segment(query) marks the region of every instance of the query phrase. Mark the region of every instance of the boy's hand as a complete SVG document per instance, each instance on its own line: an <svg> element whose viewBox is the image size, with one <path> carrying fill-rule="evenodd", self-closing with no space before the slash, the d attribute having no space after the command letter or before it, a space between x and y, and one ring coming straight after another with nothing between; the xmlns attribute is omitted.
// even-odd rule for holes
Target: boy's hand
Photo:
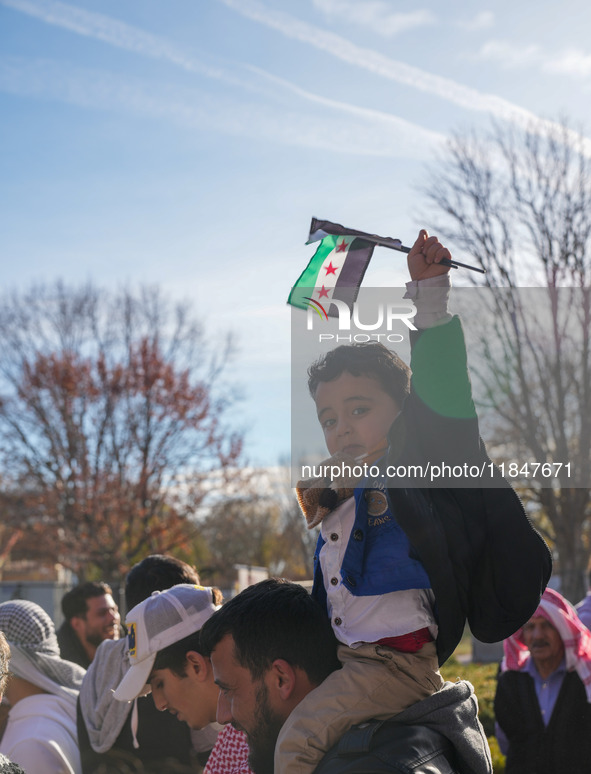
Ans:
<svg viewBox="0 0 591 774"><path fill-rule="evenodd" d="M420 280L444 274L449 272L450 268L439 263L444 258L451 259L450 251L441 244L436 236L429 237L428 232L422 228L415 243L408 254L408 266L410 274L412 280Z"/></svg>

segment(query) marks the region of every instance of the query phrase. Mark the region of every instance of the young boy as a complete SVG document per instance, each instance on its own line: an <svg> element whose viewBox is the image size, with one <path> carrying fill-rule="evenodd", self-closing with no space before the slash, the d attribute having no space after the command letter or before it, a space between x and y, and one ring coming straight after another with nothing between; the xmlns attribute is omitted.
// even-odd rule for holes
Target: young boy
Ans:
<svg viewBox="0 0 591 774"><path fill-rule="evenodd" d="M309 369L309 385L331 458L327 463L347 469L365 463L373 469L366 480L307 480L298 484L298 499L310 527L320 524L313 594L325 602L337 638L342 666L296 708L283 728L276 747L275 771L284 774L312 773L322 756L351 725L373 718L388 719L443 686L438 666L450 656L462 635L467 616L475 636L490 641L503 639L527 620L535 608L552 569L548 549L531 526L515 493L492 470L480 439L467 370L461 323L446 312L450 270L440 262L451 253L423 230L407 257L411 280L406 297L413 298L417 311L413 321L419 331L412 342L411 369L380 344L337 347ZM442 464L466 466L489 473L485 489L481 480L446 481L433 489L421 473Z"/></svg>

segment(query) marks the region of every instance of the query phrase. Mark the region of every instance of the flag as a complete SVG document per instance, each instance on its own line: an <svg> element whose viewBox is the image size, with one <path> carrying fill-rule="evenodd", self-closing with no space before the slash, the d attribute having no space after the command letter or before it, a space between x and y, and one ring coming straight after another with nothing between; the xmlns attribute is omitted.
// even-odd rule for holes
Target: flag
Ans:
<svg viewBox="0 0 591 774"><path fill-rule="evenodd" d="M305 309L311 306L326 316L339 316L336 307L330 303L333 298L345 302L351 310L358 294L360 286L373 252L374 244L353 235L329 235L324 236L312 259L293 287L288 299L288 303L298 308ZM313 241L311 233L309 242Z"/></svg>
<svg viewBox="0 0 591 774"><path fill-rule="evenodd" d="M401 240L388 237L383 237L373 234L343 227L342 225L323 220L312 218L309 237L307 242L308 244L322 239L328 235L356 236L374 244L387 247L407 253L411 249L402 245Z"/></svg>

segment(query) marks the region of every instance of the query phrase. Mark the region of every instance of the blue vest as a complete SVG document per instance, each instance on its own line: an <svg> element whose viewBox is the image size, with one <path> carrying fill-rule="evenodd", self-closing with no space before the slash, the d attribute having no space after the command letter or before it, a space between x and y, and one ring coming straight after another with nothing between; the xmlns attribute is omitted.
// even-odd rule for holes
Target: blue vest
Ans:
<svg viewBox="0 0 591 774"><path fill-rule="evenodd" d="M430 588L431 584L423 565L415 554L406 535L392 513L383 477L364 481L364 486L355 489L355 518L340 572L343 583L354 596L373 596L401 590ZM314 559L315 565L313 595L320 600L326 601L326 597L319 560L320 551L325 542L320 533Z"/></svg>

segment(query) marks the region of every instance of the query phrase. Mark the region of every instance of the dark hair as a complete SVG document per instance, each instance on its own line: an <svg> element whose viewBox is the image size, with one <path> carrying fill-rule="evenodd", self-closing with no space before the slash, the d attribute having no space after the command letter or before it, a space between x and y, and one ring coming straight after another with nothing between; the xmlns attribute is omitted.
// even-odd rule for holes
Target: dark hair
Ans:
<svg viewBox="0 0 591 774"><path fill-rule="evenodd" d="M8 643L4 634L0 630L0 697L4 694L6 687L8 676L10 656L10 649Z"/></svg>
<svg viewBox="0 0 591 774"><path fill-rule="evenodd" d="M186 676L187 651L195 651L203 655L208 655L203 652L200 637L201 629L164 648L157 653L153 667L154 670L168 668L180 677ZM212 587L212 600L215 605L221 605L223 600L223 596L220 590L216 587Z"/></svg>
<svg viewBox="0 0 591 774"><path fill-rule="evenodd" d="M339 667L336 652L337 642L325 609L313 598L303 586L280 579L269 579L249 587L230 600L205 623L201 630L201 646L205 655L209 655L224 636L231 634L235 644L235 655L240 665L248 669L254 681L260 679L276 659L283 659L291 665L303 669L313 684L319 684L333 671Z"/></svg>
<svg viewBox="0 0 591 774"><path fill-rule="evenodd" d="M186 675L187 652L191 651L195 651L203 655L200 639L200 631L197 631L159 651L156 656L153 667L153 670L168 668L181 678Z"/></svg>
<svg viewBox="0 0 591 774"><path fill-rule="evenodd" d="M85 617L88 609L87 604L88 599L105 595L112 595L112 589L107 583L99 581L90 581L78 585L73 588L64 595L61 601L61 606L64 617L69 622L73 617Z"/></svg>
<svg viewBox="0 0 591 774"><path fill-rule="evenodd" d="M319 384L337 379L344 371L356 376L365 376L372 377L378 381L383 389L401 408L410 391L410 369L399 356L379 342L367 342L358 344L338 346L315 361L308 369L308 385L310 393L314 399Z"/></svg>
<svg viewBox="0 0 591 774"><path fill-rule="evenodd" d="M130 610L149 596L155 591L162 591L182 583L194 584L199 585L200 581L197 570L181 560L169 555L154 554L146 557L131 568L126 577L125 593L126 607Z"/></svg>

